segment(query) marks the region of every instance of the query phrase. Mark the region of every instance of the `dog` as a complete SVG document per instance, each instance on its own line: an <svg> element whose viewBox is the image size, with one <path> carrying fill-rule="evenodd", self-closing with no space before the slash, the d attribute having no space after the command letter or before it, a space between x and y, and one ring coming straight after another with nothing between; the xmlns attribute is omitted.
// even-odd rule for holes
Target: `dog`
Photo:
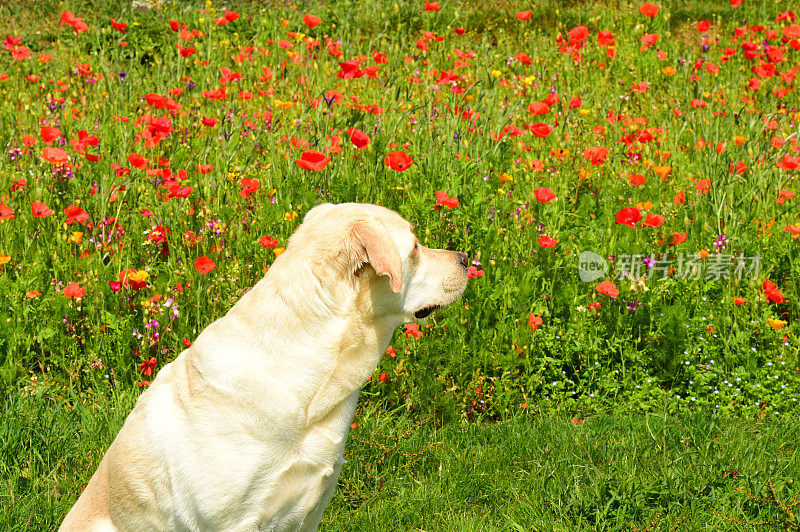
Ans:
<svg viewBox="0 0 800 532"><path fill-rule="evenodd" d="M466 288L468 260L464 253L423 247L413 233L412 225L395 212L375 204L320 204L309 211L265 276L222 317L204 329L193 344L163 368L138 401L87 486L62 523L60 531L248 530L316 530L331 498L344 461L344 447L361 388L374 371L395 330L400 324L426 318L432 311L455 301Z"/></svg>

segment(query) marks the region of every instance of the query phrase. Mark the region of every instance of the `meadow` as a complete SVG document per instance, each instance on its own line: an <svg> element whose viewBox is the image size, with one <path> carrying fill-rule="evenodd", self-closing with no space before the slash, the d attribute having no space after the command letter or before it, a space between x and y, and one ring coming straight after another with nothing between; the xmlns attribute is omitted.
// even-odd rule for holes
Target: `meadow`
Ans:
<svg viewBox="0 0 800 532"><path fill-rule="evenodd" d="M797 85L800 27L788 1L508 1L166 2L9 0L0 5L0 218L0 509L0 523L8 530L52 530L76 498L137 397L157 374L266 272L307 210L322 202L379 202L407 218L424 245L463 251L471 257L470 280L462 299L423 322L400 328L362 395L337 493L323 523L325 530L576 530L798 529L800 343L796 337L800 273L798 197L800 113Z"/></svg>

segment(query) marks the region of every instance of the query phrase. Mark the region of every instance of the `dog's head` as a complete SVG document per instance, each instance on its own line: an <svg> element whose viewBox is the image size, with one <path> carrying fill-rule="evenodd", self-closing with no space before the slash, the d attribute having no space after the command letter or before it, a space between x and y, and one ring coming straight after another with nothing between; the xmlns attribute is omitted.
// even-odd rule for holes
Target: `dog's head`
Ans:
<svg viewBox="0 0 800 532"><path fill-rule="evenodd" d="M328 204L319 205L308 212L301 225L289 241L288 249L293 250L301 246L312 255L309 259L316 263L315 270L322 279L355 287L361 304L369 307L369 312L376 317L396 317L400 323L425 318L435 309L452 303L465 290L467 279L467 257L464 253L424 247L413 234L411 224L393 211L377 205L347 203L338 205Z"/></svg>

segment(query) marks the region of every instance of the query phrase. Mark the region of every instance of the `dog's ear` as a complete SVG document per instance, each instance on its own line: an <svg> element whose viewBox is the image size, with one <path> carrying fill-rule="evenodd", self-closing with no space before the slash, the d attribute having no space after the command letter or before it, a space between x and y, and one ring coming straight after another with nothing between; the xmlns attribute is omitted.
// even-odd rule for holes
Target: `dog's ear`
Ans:
<svg viewBox="0 0 800 532"><path fill-rule="evenodd" d="M391 289L396 293L400 292L402 285L402 265L399 254L394 243L386 234L381 224L374 222L358 221L351 228L351 253L355 270L362 265L369 264L378 275L388 275Z"/></svg>

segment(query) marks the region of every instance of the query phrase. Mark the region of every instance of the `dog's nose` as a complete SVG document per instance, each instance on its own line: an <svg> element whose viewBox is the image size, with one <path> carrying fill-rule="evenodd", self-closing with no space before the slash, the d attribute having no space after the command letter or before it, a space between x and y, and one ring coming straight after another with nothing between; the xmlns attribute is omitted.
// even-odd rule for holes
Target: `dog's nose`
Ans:
<svg viewBox="0 0 800 532"><path fill-rule="evenodd" d="M465 269L468 268L468 257L465 253L461 252L457 252L456 254L460 263Z"/></svg>

